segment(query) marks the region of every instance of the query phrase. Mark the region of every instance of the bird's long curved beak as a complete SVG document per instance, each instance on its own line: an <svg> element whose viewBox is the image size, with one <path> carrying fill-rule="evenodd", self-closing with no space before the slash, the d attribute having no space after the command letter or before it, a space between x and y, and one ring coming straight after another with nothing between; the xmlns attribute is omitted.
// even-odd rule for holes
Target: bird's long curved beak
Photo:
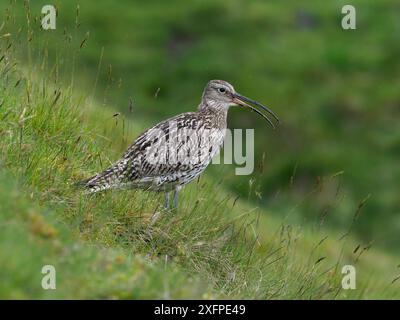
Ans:
<svg viewBox="0 0 400 320"><path fill-rule="evenodd" d="M280 121L276 114L271 110L257 101L250 99L240 94L234 92L233 97L233 103L237 104L238 105L246 107L250 109L261 116L271 125L274 130L275 126L273 122L264 114L254 107L248 104L249 103L259 107L270 114L276 120L279 125Z"/></svg>

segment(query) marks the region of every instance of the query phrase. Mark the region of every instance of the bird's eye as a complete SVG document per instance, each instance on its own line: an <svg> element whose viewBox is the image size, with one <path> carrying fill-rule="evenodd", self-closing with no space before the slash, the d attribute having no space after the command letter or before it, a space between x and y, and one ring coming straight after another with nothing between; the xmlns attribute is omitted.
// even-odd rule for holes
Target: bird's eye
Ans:
<svg viewBox="0 0 400 320"><path fill-rule="evenodd" d="M221 93L225 93L226 89L224 88L220 88L217 90Z"/></svg>

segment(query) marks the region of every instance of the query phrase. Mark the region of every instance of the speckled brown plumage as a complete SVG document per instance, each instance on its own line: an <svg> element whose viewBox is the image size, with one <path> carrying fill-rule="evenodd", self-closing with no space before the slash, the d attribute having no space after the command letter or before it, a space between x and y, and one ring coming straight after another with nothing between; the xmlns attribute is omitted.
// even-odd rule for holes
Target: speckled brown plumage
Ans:
<svg viewBox="0 0 400 320"><path fill-rule="evenodd" d="M239 101L238 97L245 97L238 95L230 84L221 80L212 80L206 86L197 112L187 112L168 119L143 132L126 151L121 158L108 168L81 183L89 193L96 192L112 188L130 187L156 191L175 191L174 200L175 206L177 201L177 193L183 186L191 181L204 171L212 159L220 150L223 144L227 122L227 114L229 107L234 104L249 105Z"/></svg>

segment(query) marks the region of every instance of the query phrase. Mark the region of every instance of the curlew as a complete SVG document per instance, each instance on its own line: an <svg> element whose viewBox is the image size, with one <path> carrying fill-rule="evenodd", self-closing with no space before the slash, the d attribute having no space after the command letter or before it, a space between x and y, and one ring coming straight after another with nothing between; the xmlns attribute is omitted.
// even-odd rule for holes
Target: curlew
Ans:
<svg viewBox="0 0 400 320"><path fill-rule="evenodd" d="M194 179L202 173L222 147L227 126L227 115L229 107L236 105L248 108L262 117L275 129L274 123L266 115L258 110L256 106L267 112L279 123L278 117L269 109L258 102L248 98L236 92L232 85L222 80L211 80L207 84L203 92L202 98L197 111L184 113L161 122L141 134L132 144L118 161L105 170L79 183L89 193L102 191L107 189L122 188L137 188L165 193L165 207L170 208L170 193L173 192L173 206L177 208L178 194L182 187Z"/></svg>

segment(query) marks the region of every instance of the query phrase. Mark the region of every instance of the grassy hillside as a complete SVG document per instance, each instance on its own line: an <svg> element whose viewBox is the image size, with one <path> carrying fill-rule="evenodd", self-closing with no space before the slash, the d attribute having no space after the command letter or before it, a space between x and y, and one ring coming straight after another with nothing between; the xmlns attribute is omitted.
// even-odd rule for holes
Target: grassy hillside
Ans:
<svg viewBox="0 0 400 320"><path fill-rule="evenodd" d="M264 171L261 176L257 170L251 177L263 198L260 202L255 194L251 194L251 199L270 209L279 217L296 208L288 218L291 223L306 222L310 224L327 211L328 217L325 222L338 230L343 230L350 222L359 202L369 197L354 230L359 238L397 254L400 237L399 211L399 127L396 123L399 113L399 63L400 45L397 37L400 18L398 0L359 0L351 2L357 8L357 30L344 32L341 27L341 8L347 1L263 1L220 0L190 1L141 1L121 0L110 6L108 1L85 2L81 1L55 1L58 9L57 29L49 32L39 31L40 9L47 1L37 0L26 6L23 1L3 1L0 8L10 7L4 14L16 27L3 28L4 33L12 30L13 36L25 40L32 37L31 48L45 45L48 50L40 53L48 61L58 61L57 74L73 87L94 95L98 103L124 114L130 118L153 123L180 112L196 109L204 84L212 78L224 78L244 94L260 100L277 112L284 123L276 133L266 129L263 122L249 113L232 110L229 121L231 128L256 128L256 159L259 164L265 155ZM248 197L248 178L237 176L228 168L224 185L243 197ZM36 59L26 51L22 61ZM315 184L323 187L323 192L315 192ZM31 19L29 27L25 24L27 15ZM211 169L215 174L220 170L219 166ZM339 197L335 191L340 184Z"/></svg>
<svg viewBox="0 0 400 320"><path fill-rule="evenodd" d="M235 298L338 298L359 297L368 298L399 297L398 283L391 284L397 273L395 261L383 253L362 245L356 250L357 243L349 236L339 241L340 235L323 227L315 229L290 225L245 201L239 200L225 188L223 182L205 176L185 190L177 214L161 210L162 198L152 194L128 190L85 196L71 186L74 182L99 170L115 159L127 145L127 137L132 137L143 129L141 124L113 117L114 111L88 103L86 99L72 96L68 88L53 86L50 78L30 77L3 48L1 95L2 101L0 110L1 160L0 186L1 190L1 252L0 257L2 286L0 296L10 298L196 298L224 297ZM358 272L358 289L353 291L340 290L341 268L346 263L356 264ZM56 266L58 283L55 292L40 289L41 268L45 263ZM31 65L31 71L38 70Z"/></svg>
<svg viewBox="0 0 400 320"><path fill-rule="evenodd" d="M15 182L15 178L2 172L0 178L1 203L0 208L1 213L0 258L0 277L1 281L0 292L0 297L10 299L43 299L66 298L70 299L89 298L121 298L140 299L157 298L161 299L170 298L184 298L207 297L210 291L205 284L201 282L198 276L188 276L174 263L164 263L161 258L157 261L148 259L145 255L138 254L132 255L120 248L113 248L85 242L81 239L75 230L65 226L65 222L60 218L60 210L50 209L37 201L32 201L33 193L27 195L24 188ZM56 290L43 290L41 286L42 276L42 267L50 264L56 268Z"/></svg>
<svg viewBox="0 0 400 320"><path fill-rule="evenodd" d="M230 7L221 2L200 2L192 6L182 4L178 11L165 7L164 3L143 5L140 12L125 10L127 3L119 4L113 9L122 16L111 25L111 19L100 6L80 7L79 18L84 20L79 27L69 23L75 19L74 2L59 2L59 29L54 33L41 32L34 18L39 2L25 9L11 1L13 10L5 13L5 24L0 27L0 278L0 297L7 298L308 298L400 298L399 257L393 246L383 244L394 241L396 200L395 192L395 148L384 154L377 154L373 164L381 164L382 176L371 175L369 166L360 162L370 148L368 136L359 141L358 129L347 128L354 137L350 139L338 138L342 146L330 143L338 128L322 121L314 112L321 100L297 88L296 68L286 66L288 74L267 64L263 68L283 77L286 84L279 86L268 76L260 75L260 82L239 79L244 70L259 69L254 52L238 48L239 53L222 57L222 48L234 48L235 41L251 34L251 26L264 23L264 15L280 21L278 5L251 4L250 16L236 15L241 5ZM219 78L228 75L236 80L244 93L263 99L265 83L269 83L271 102L276 106L296 100L311 108L304 114L304 108L277 109L287 124L275 134L257 127L256 136L267 137L278 160L268 152L267 165L250 177L233 177L234 166L214 166L184 190L177 213L163 211L161 195L130 190L114 191L86 196L72 186L75 182L99 171L118 158L137 134L166 115L186 110L181 103L195 105L205 81L214 74L215 67ZM179 56L179 63L157 61L158 49L146 45L165 45L171 30L178 39L170 50ZM57 291L41 290L41 267L46 264L55 265L57 272ZM355 265L357 272L357 290L341 290L342 267L347 264ZM218 9L224 13L225 20L208 26L193 23ZM122 33L129 21L144 25L153 16L154 28L138 33ZM255 65L244 64L236 76L227 71L239 56L248 61L247 53ZM364 179L367 174L372 179L382 179L377 202L371 202L376 196ZM287 149L283 148L291 144L305 120L309 124L301 133L304 142ZM344 162L354 160L354 172L350 182L341 171L348 168ZM361 233L372 226L376 227L377 244ZM234 32L222 44L218 33L213 36L215 30ZM303 39L311 45L319 36L307 30ZM124 65L126 74L140 71L141 77L128 77L119 82ZM117 45L130 42L130 36L136 37L134 51ZM198 34L196 49L181 44ZM374 208L381 214L380 208L386 208L378 225L372 216ZM219 59L207 67L201 65L215 60L199 55L198 49ZM290 54L289 60L302 70L304 61ZM351 159L350 149L357 144L363 152L354 151L357 159ZM391 134L381 141L395 145L396 136ZM114 106L117 94L127 101L119 107ZM115 41L105 51L101 50L102 41ZM311 137L316 152L311 152L306 137ZM237 24L242 19L249 19L246 29ZM149 72L144 70L149 58L154 64ZM314 15L322 14L326 9L316 6ZM254 119L246 114L242 118L250 125ZM258 142L259 157L267 149ZM135 94L131 108L128 102L132 89ZM84 26L94 28L88 38ZM195 72L201 75L192 82L188 81ZM317 150L329 150L321 156L316 156ZM110 60L120 63L116 68L109 65ZM30 25L21 22L27 13ZM298 34L285 41L299 41ZM161 86L159 97L155 99L154 92ZM352 193L357 186L362 186L360 193ZM304 146L304 154L296 151L299 146ZM133 85L127 89L124 80ZM393 170L394 174L387 176L387 170ZM272 22L263 27L274 28ZM233 125L239 124L233 116Z"/></svg>

